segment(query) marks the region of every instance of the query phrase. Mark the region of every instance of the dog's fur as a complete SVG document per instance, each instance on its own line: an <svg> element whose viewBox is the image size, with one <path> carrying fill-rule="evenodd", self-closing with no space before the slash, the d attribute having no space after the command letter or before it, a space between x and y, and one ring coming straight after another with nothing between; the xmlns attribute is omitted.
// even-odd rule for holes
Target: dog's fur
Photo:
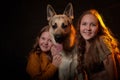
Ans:
<svg viewBox="0 0 120 80"><path fill-rule="evenodd" d="M56 13L50 4L49 6L48 4L47 9L47 19L49 22L49 27L50 25L49 31L52 37L54 44L59 43L63 45L63 51L59 53L62 55L62 62L59 67L59 79L62 80L73 80L75 76L76 72L77 62L77 55L75 45L75 40L76 32L74 27L72 23L72 19L74 18L73 12L73 8L71 3L69 3L66 7L63 13L64 14L56 14Z"/></svg>

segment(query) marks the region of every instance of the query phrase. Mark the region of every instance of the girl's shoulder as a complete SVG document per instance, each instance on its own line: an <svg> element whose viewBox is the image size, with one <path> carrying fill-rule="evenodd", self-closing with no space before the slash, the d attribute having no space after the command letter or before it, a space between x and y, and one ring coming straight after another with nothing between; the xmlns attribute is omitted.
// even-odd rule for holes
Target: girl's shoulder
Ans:
<svg viewBox="0 0 120 80"><path fill-rule="evenodd" d="M112 50L113 52L111 44L109 41L109 37L104 36L100 36L98 39L97 41L96 39L96 45L98 49L100 57L100 58L103 62L104 59L106 59L106 57L111 54L112 54Z"/></svg>
<svg viewBox="0 0 120 80"><path fill-rule="evenodd" d="M31 59L35 59L39 58L39 56L37 52L34 52L30 53L28 58Z"/></svg>
<svg viewBox="0 0 120 80"><path fill-rule="evenodd" d="M36 52L34 52L30 54L28 58L30 60L37 60L41 61L42 59L42 61L47 60L47 55L44 53L39 53L39 54Z"/></svg>
<svg viewBox="0 0 120 80"><path fill-rule="evenodd" d="M46 55L46 53L41 52L41 53L37 51L34 52L29 55L32 57L45 57Z"/></svg>
<svg viewBox="0 0 120 80"><path fill-rule="evenodd" d="M108 49L111 50L112 50L112 40L107 36L100 36L99 39L100 43L102 46L102 47L106 49L106 47L108 51ZM110 50L110 52L111 52L111 51Z"/></svg>
<svg viewBox="0 0 120 80"><path fill-rule="evenodd" d="M105 42L103 43L111 42L111 38L107 36L103 35L99 37L99 40Z"/></svg>

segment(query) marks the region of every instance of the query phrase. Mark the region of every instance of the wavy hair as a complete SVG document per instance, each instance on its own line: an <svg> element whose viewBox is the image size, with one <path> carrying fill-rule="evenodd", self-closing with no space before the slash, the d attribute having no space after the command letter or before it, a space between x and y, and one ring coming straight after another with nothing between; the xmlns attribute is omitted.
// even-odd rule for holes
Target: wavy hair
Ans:
<svg viewBox="0 0 120 80"><path fill-rule="evenodd" d="M83 59L83 55L85 51L85 41L81 35L80 32L80 27L81 19L82 19L84 15L91 14L95 16L98 20L99 30L96 37L98 37L103 36L107 38L106 43L110 43L111 49L112 51L114 48L114 54L120 54L119 47L119 43L117 39L115 38L113 34L110 30L105 24L103 21L102 17L98 12L98 11L94 9L89 9L91 10L86 11L78 18L77 27L77 45L79 52L78 57L79 55L79 60L78 60L81 65L81 63L85 64L82 62L81 62ZM92 57L90 58L94 61L89 60L85 60L89 63L87 64L86 62L86 64L90 66L88 66L89 68L92 63L93 65L93 62L97 62L101 61L97 58L95 57L98 57L98 54L94 53L92 53L93 51L92 50L90 51L91 53L90 52L89 58Z"/></svg>
<svg viewBox="0 0 120 80"><path fill-rule="evenodd" d="M29 52L32 53L37 52L38 54L41 53L41 50L39 46L39 41L38 41L40 37L43 32L49 31L49 26L47 26L49 25L45 26L39 31L35 40L35 43L34 43L31 51Z"/></svg>

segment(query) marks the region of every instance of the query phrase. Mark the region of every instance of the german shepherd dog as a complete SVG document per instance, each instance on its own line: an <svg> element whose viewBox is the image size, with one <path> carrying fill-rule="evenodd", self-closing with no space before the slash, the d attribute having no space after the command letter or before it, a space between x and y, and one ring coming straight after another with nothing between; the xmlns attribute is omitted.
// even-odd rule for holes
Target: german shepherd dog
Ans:
<svg viewBox="0 0 120 80"><path fill-rule="evenodd" d="M74 21L72 21L74 17L73 12L73 7L71 3L69 3L66 7L63 13L64 14L56 14L56 13L50 4L48 4L47 9L47 19L49 23L49 31L52 37L52 39L54 43L54 44L59 43L63 45L63 51L59 53L62 55L62 62L59 67L59 79L62 80L74 80L75 74L76 74L77 60L77 55L75 46L75 42L76 32L72 22Z"/></svg>

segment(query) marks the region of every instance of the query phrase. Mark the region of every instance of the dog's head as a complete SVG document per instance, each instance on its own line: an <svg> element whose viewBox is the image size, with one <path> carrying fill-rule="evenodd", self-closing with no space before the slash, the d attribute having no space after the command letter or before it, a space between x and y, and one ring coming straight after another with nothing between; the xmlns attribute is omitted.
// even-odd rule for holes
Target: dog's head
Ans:
<svg viewBox="0 0 120 80"><path fill-rule="evenodd" d="M53 36L54 40L54 42L61 43L65 42L66 38L68 40L69 37L70 39L71 34L75 36L74 33L75 35L75 29L73 32L74 27L72 25L72 19L74 18L73 13L73 8L71 3L69 3L66 7L63 13L64 14L56 14L56 13L50 4L49 6L48 4L47 9L47 19L49 22L49 27L50 25L49 31L52 36Z"/></svg>

